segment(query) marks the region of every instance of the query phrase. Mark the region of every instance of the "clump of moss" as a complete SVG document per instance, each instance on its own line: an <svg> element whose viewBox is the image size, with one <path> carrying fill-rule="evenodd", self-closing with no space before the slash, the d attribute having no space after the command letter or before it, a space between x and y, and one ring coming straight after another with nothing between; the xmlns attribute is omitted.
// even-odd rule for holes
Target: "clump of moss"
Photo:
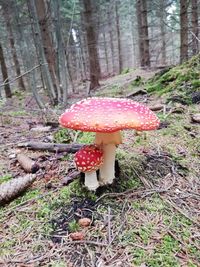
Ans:
<svg viewBox="0 0 200 267"><path fill-rule="evenodd" d="M147 89L149 93L155 92L160 95L167 94L169 95L169 100L179 102L180 99L184 99L184 104L191 104L192 102L193 94L196 92L200 92L200 54L192 58L188 61L180 65L170 69L163 73L163 72L157 74L151 79L150 79L146 85L146 89Z"/></svg>
<svg viewBox="0 0 200 267"><path fill-rule="evenodd" d="M130 71L130 69L128 68L124 68L126 69L123 69L121 73L122 75L125 74L129 73Z"/></svg>
<svg viewBox="0 0 200 267"><path fill-rule="evenodd" d="M102 91L102 90L96 93L96 96L103 97L113 97L122 96L123 94L123 87L121 85L117 84L112 84L114 85L111 85L107 87Z"/></svg>
<svg viewBox="0 0 200 267"><path fill-rule="evenodd" d="M70 130L69 129L61 128L56 132L55 131L53 138L54 136L54 141L57 143L69 143L73 141L72 138L72 134L70 134Z"/></svg>

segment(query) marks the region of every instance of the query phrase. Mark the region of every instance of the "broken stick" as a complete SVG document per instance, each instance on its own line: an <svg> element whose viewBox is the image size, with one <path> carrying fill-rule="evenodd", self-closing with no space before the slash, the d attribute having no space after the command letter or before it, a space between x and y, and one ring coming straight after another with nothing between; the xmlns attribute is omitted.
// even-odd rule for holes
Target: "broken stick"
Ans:
<svg viewBox="0 0 200 267"><path fill-rule="evenodd" d="M29 148L35 150L40 150L52 152L63 152L74 153L81 149L84 145L85 144L61 144L53 143L35 142L28 142L26 143L22 143L17 146L20 147L24 147Z"/></svg>

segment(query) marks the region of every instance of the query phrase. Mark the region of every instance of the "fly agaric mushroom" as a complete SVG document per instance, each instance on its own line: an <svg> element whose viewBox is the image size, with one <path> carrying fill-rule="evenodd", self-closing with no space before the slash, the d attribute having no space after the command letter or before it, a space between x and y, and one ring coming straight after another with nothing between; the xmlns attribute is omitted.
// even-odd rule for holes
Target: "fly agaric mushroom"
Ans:
<svg viewBox="0 0 200 267"><path fill-rule="evenodd" d="M160 122L156 115L147 107L130 99L114 98L88 98L80 101L71 106L71 108L66 110L64 114L62 114L59 120L61 125L64 127L83 131L96 132L95 144L101 145L104 155L104 162L100 168L100 184L111 184L115 178L114 171L116 145L120 144L122 141L120 130L125 129L134 129L140 131L144 131L157 129Z"/></svg>
<svg viewBox="0 0 200 267"><path fill-rule="evenodd" d="M85 186L90 190L95 190L99 187L99 183L97 179L96 170L98 170L100 166L103 162L103 151L96 145L88 145L86 146L85 146L77 152L76 151L75 157L74 159L78 170L84 173L85 173Z"/></svg>

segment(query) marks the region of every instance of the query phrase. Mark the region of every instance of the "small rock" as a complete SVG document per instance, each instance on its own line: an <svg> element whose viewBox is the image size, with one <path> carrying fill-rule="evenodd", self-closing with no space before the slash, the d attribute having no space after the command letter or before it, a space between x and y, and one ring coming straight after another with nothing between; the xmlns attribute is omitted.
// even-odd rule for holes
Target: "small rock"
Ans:
<svg viewBox="0 0 200 267"><path fill-rule="evenodd" d="M192 122L199 123L200 123L200 112L199 114L195 114L191 116L191 118Z"/></svg>

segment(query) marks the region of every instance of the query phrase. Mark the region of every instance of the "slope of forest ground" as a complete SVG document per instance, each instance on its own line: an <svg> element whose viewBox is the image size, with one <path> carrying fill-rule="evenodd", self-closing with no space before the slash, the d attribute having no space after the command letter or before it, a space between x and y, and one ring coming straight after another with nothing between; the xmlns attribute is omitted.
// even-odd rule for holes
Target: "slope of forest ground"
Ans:
<svg viewBox="0 0 200 267"><path fill-rule="evenodd" d="M155 108L161 122L160 128L156 131L139 133L131 130L123 132L124 143L118 147L117 158L119 166L116 173L117 178L112 186L98 190L96 194L87 191L83 186L81 179L77 179L65 187L61 181L74 166L72 154L35 151L19 148L18 143L35 140L44 142L85 143L92 142L93 134L76 132L51 126L48 132L41 132L41 126L46 126L49 121L56 122L61 111L57 109L53 110L47 114L38 110L35 105L32 97L19 94L10 102L1 104L0 139L2 144L0 150L0 183L16 177L22 176L24 172L16 160L16 153L23 152L37 161L41 168L37 173L37 179L32 186L20 197L0 209L0 266L76 266L125 266L174 266L200 266L200 182L199 178L200 168L200 124L193 121L192 116L200 112L198 101L194 104L190 101L182 102L184 91L174 87L161 94L163 83L165 88L175 83L180 76L176 76L166 82L159 83L163 76L173 72L173 68L163 75L157 74L157 78L146 83L146 79L153 76L153 72L134 71L103 81L104 86L91 95L104 96L129 97ZM80 217L89 217L92 222L89 227L81 229L77 222ZM80 231L84 233L86 239L76 242L71 240L70 233ZM190 76L187 81L180 81L179 85L188 87L188 83L198 79ZM86 96L81 93L70 99L72 103Z"/></svg>

